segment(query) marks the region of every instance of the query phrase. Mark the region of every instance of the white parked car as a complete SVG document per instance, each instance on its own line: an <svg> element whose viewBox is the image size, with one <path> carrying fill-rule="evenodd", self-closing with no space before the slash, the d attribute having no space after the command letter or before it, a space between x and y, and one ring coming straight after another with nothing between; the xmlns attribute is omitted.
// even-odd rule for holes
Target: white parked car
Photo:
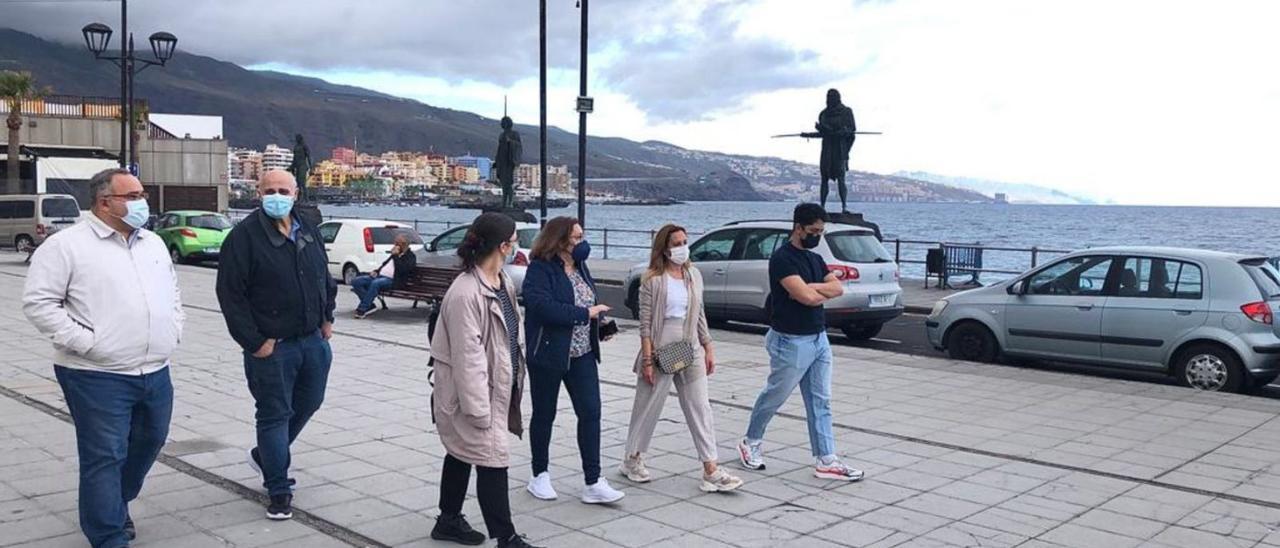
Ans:
<svg viewBox="0 0 1280 548"><path fill-rule="evenodd" d="M462 225L445 231L432 240L426 247L426 252L418 254L418 264L425 266L456 266L461 263L456 254L457 248L461 243L470 225ZM529 261L529 252L540 230L539 224L530 223L517 223L518 248L513 262L505 266L504 270L512 280L518 296L522 291L522 286Z"/></svg>
<svg viewBox="0 0 1280 548"><path fill-rule="evenodd" d="M420 235L411 226L389 221L353 219L338 219L322 223L319 228L328 256L330 274L343 283L349 284L359 275L376 269L389 257L397 234L404 233L409 237L411 250L420 257L424 254L424 245Z"/></svg>

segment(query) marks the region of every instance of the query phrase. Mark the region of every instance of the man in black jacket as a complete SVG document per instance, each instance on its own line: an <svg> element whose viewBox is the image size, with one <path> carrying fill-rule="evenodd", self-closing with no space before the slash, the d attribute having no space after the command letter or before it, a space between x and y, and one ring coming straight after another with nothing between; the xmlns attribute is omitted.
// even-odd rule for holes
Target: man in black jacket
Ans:
<svg viewBox="0 0 1280 548"><path fill-rule="evenodd" d="M416 267L416 255L410 250L411 240L405 231L396 234L390 256L377 268L365 275L358 276L351 282L351 290L361 299L354 314L357 319L362 319L377 311L374 302L381 291L403 287Z"/></svg>
<svg viewBox="0 0 1280 548"><path fill-rule="evenodd" d="M327 271L327 256L317 227L306 224L291 212L298 188L291 174L284 171L269 171L257 184L263 206L233 228L221 247L216 293L231 336L243 349L247 384L256 404L257 446L249 450L249 464L262 475L270 500L266 517L276 520L291 519L292 481L287 477L290 460L289 447L323 400L332 354L328 340L331 336L337 284Z"/></svg>

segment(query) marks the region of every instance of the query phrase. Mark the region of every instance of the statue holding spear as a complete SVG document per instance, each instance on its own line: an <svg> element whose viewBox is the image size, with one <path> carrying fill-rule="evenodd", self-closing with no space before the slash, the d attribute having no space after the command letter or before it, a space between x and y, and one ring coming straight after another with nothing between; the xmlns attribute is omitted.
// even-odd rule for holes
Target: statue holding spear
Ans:
<svg viewBox="0 0 1280 548"><path fill-rule="evenodd" d="M777 135L773 137L789 137L822 138L822 147L819 167L822 180L820 190L820 200L824 210L829 193L829 182L834 179L838 185L842 213L849 213L847 206L848 189L846 183L846 175L848 171L848 160L851 148L858 134L879 134L879 132L858 132L852 110L841 102L840 93L835 89L830 89L827 93L827 107L821 111L815 126L816 132Z"/></svg>

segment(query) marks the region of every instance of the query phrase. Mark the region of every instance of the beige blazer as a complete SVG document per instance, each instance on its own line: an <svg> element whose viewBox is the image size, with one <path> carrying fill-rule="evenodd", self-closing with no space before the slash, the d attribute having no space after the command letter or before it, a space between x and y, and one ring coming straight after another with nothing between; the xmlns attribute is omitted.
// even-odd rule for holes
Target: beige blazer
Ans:
<svg viewBox="0 0 1280 548"><path fill-rule="evenodd" d="M667 291L665 275L651 277L646 275L641 284L639 294L639 326L641 339L648 338L656 343L656 338L664 329ZM691 264L685 270L684 281L689 294L688 312L684 324L684 339L702 346L712 343L703 303L703 280L699 270ZM643 348L641 348L633 366L635 372L643 365Z"/></svg>
<svg viewBox="0 0 1280 548"><path fill-rule="evenodd" d="M448 453L459 460L474 465L496 468L508 467L510 459L508 431L519 436L523 433L520 403L525 368L524 338L520 332L509 334L521 344L514 373L506 323L496 293L487 287L478 271L473 269L458 276L443 298L435 334L431 341L431 352L435 362L435 383L433 403L439 436ZM516 293L510 278L504 273L500 276L508 294L514 300ZM523 326L522 318L516 325Z"/></svg>

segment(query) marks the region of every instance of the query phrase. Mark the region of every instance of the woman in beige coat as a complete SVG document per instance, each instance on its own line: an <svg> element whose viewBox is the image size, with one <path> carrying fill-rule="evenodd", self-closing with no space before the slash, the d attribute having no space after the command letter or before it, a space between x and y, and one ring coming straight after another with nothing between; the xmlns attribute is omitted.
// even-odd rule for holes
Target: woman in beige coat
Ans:
<svg viewBox="0 0 1280 548"><path fill-rule="evenodd" d="M432 404L441 440L447 452L440 482L440 514L431 537L475 546L484 542L486 536L472 529L461 513L473 465L477 471L477 496L490 538L497 538L499 547L525 548L529 546L513 527L508 496L509 433L523 435L520 401L524 374L524 354L520 329L521 319L512 282L501 268L514 257L518 244L514 221L504 215L485 212L474 221L458 251L464 270L448 289L441 304L437 327L430 346L435 365L435 385Z"/></svg>
<svg viewBox="0 0 1280 548"><path fill-rule="evenodd" d="M682 227L670 223L658 230L653 242L649 267L642 279L639 296L641 349L636 361L637 384L624 458L620 468L621 475L641 484L652 479L643 462L643 454L648 448L670 387L674 385L699 458L703 465L703 478L699 488L708 492L732 491L742 485L742 480L727 473L718 467L713 417L708 395L708 378L715 370L714 353L702 302L703 284L700 272L690 264L687 231ZM692 343L697 358L693 364L673 374L663 373L654 361L657 349L683 340Z"/></svg>

